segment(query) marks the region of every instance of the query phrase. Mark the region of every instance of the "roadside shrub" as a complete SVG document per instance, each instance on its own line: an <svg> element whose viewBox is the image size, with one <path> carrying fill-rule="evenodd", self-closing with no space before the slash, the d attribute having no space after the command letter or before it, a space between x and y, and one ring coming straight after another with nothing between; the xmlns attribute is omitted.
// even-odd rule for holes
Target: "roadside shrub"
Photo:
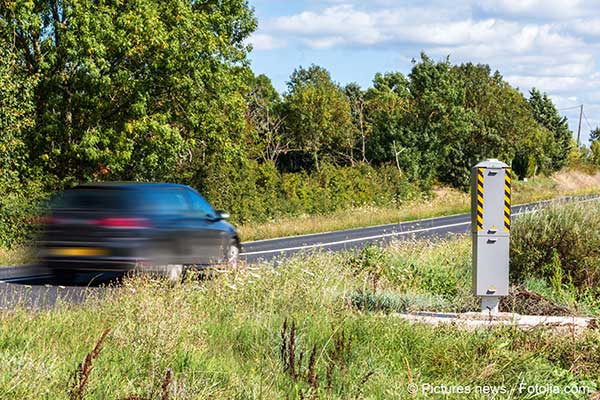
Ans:
<svg viewBox="0 0 600 400"><path fill-rule="evenodd" d="M344 209L367 206L391 206L414 197L419 191L394 167L386 165L376 168L364 163L343 167L324 163L319 171L310 172L280 173L273 163L259 163L255 161L246 161L235 164L228 164L211 167L207 175L195 186L206 195L216 207L228 210L236 223L263 222L283 216L312 215L329 213Z"/></svg>
<svg viewBox="0 0 600 400"><path fill-rule="evenodd" d="M511 261L510 268L512 279L518 283L522 283L528 278L542 278L548 282L556 289L566 286L574 286L581 294L600 285L600 205L594 202L574 204L557 203L520 217L514 225L511 237Z"/></svg>
<svg viewBox="0 0 600 400"><path fill-rule="evenodd" d="M0 247L8 248L25 243L33 234L35 227L31 222L39 212L42 201L47 197L47 193L44 189L42 184L36 181L31 181L15 190L14 186L0 181L0 223Z"/></svg>
<svg viewBox="0 0 600 400"><path fill-rule="evenodd" d="M351 208L369 206L392 206L415 197L418 191L395 167L385 165L375 168L365 163L359 163L354 166L340 167L325 163L319 172L280 173L274 163L261 163L249 160L239 160L231 163L214 163L209 165L189 182L207 197L216 207L231 212L233 223L244 223L263 222L284 216L317 215ZM0 182L0 247L8 247L24 243L35 227L27 223L37 214L39 205L48 195L47 187L64 187L65 183L44 183L32 180L24 184L11 185Z"/></svg>
<svg viewBox="0 0 600 400"><path fill-rule="evenodd" d="M390 253L378 246L374 245L370 245L363 248L359 251L351 254L348 259L347 262L355 276L362 276L365 282L369 284L373 291L376 292L381 278L391 261Z"/></svg>

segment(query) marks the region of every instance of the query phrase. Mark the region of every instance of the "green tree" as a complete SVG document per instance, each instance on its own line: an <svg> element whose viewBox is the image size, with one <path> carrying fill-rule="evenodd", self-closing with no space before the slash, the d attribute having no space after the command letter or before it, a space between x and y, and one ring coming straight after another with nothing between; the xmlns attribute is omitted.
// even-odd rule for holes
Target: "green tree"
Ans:
<svg viewBox="0 0 600 400"><path fill-rule="evenodd" d="M16 61L13 53L0 41L0 155L0 182L6 190L16 190L21 177L30 171L26 141L26 131L35 125L35 106L33 100L33 88L36 82L36 76L29 76Z"/></svg>
<svg viewBox="0 0 600 400"><path fill-rule="evenodd" d="M483 159L492 157L501 159L511 164L516 160L513 166L517 172L524 176L535 173L539 169L546 169L549 163L546 154L552 143L551 134L536 122L525 97L506 82L498 71L492 72L488 65L467 63L452 68L460 86L465 90L464 107L472 113L472 128L462 144L462 152L455 152L446 159L449 164L442 169L451 171L455 170L450 182L461 182L464 188L468 183L468 173L470 166Z"/></svg>
<svg viewBox="0 0 600 400"><path fill-rule="evenodd" d="M597 126L597 127L590 131L589 138L590 142L594 142L600 140L600 127Z"/></svg>
<svg viewBox="0 0 600 400"><path fill-rule="evenodd" d="M561 116L550 98L544 93L542 94L538 89L533 88L530 93L529 103L533 112L534 117L540 125L550 131L554 138L555 146L548 155L551 159L551 166L553 170L558 170L566 165L572 146L572 141L573 135L568 126L568 121L566 117Z"/></svg>
<svg viewBox="0 0 600 400"><path fill-rule="evenodd" d="M367 91L368 110L367 117L373 128L368 148L369 160L380 163L393 161L412 181L417 181L427 187L435 180L460 188L468 188L470 167L482 159L493 157L500 158L510 163L516 159L516 169L526 175L548 167L550 163L547 154L551 153L554 140L549 131L539 125L534 118L530 107L523 95L506 83L498 72L492 72L489 66L469 63L453 66L448 59L437 62L422 54L419 62L414 62L413 68L407 79L400 73L377 74L372 88Z"/></svg>
<svg viewBox="0 0 600 400"><path fill-rule="evenodd" d="M0 246L7 247L22 242L27 239L32 230L32 226L26 223L37 211L37 201L45 197L45 180L41 179L38 171L30 165L29 154L27 143L27 133L35 124L35 105L33 99L33 90L36 84L37 76L29 74L18 62L12 49L0 37Z"/></svg>
<svg viewBox="0 0 600 400"><path fill-rule="evenodd" d="M421 152L419 148L418 138L409 125L409 120L411 101L408 89L409 82L403 74L398 72L391 72L384 74L376 74L373 81L373 87L368 90L365 96L367 103L367 121L372 127L372 132L367 141L367 158L377 164L393 162L401 173L413 181L423 181L420 177L420 164Z"/></svg>
<svg viewBox="0 0 600 400"><path fill-rule="evenodd" d="M215 153L223 161L240 154L240 136L244 130L244 77L248 72L246 56L248 49L245 40L257 25L252 11L245 0L203 1L166 1L137 0L122 2L100 2L89 0L17 1L3 2L0 8L0 37L14 49L17 64L38 80L33 92L36 120L27 137L32 161L62 179L76 181L90 179L190 179L196 169L206 168Z"/></svg>
<svg viewBox="0 0 600 400"><path fill-rule="evenodd" d="M332 81L328 71L316 65L313 65L307 69L301 67L293 72L288 83L288 91L285 96L285 107L286 127L292 141L292 146L299 150L311 155L316 169L319 170L319 159L324 156L336 160L345 160L352 161L350 151L353 146L353 130L351 109L349 100L339 86Z"/></svg>
<svg viewBox="0 0 600 400"><path fill-rule="evenodd" d="M590 144L590 149L592 162L596 165L600 165L600 127L597 127L591 131L589 136Z"/></svg>
<svg viewBox="0 0 600 400"><path fill-rule="evenodd" d="M411 112L409 116L409 123L413 132L417 135L418 147L421 153L420 167L422 179L429 181L438 176L443 181L456 186L464 187L464 170L458 161L466 152L466 144L475 126L474 119L477 114L465 107L465 91L456 75L452 73L451 63L448 58L439 62L435 62L422 53L420 62L415 62L409 77L410 83L408 88L411 96Z"/></svg>

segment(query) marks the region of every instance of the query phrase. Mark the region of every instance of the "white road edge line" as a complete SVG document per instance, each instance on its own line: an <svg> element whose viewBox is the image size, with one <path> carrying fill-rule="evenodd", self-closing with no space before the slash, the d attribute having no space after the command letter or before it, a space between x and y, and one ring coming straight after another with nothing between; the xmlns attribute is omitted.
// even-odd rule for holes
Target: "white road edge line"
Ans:
<svg viewBox="0 0 600 400"><path fill-rule="evenodd" d="M13 278L9 278L2 280L0 280L0 283L12 283L21 281L25 280L38 279L43 278L50 277L53 275L51 274L43 274L39 275L36 275L20 277Z"/></svg>
<svg viewBox="0 0 600 400"><path fill-rule="evenodd" d="M339 241L319 243L309 245L262 251L244 253L240 253L240 255L251 255L275 253L312 248L321 247L332 245L342 244L363 241L394 236L406 235L408 234L428 231L471 224L471 221L468 221L459 223L444 225L433 227L412 230L400 232L394 232L383 234L357 238Z"/></svg>
<svg viewBox="0 0 600 400"><path fill-rule="evenodd" d="M301 246L278 249L243 253L240 253L240 256L281 253L289 251L308 249L355 242L363 241L394 236L399 236L422 232L442 229L471 224L471 220L459 223L436 226L436 227L423 228L400 232L394 232L383 234L357 238L339 241L318 243L314 244ZM523 211L511 214L514 216L531 213L538 211L541 208L535 208L537 209ZM590 199L579 201L579 203L598 200L598 198Z"/></svg>

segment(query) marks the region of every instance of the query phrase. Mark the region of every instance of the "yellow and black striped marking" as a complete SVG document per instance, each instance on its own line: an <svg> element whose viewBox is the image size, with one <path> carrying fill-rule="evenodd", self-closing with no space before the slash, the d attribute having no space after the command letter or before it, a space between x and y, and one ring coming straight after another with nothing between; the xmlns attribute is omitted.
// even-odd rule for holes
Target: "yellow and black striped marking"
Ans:
<svg viewBox="0 0 600 400"><path fill-rule="evenodd" d="M477 231L483 230L483 217L484 185L484 168L478 168L477 177Z"/></svg>
<svg viewBox="0 0 600 400"><path fill-rule="evenodd" d="M511 169L506 169L505 172L504 200L504 231L510 231L511 219L511 176L510 178L511 173Z"/></svg>

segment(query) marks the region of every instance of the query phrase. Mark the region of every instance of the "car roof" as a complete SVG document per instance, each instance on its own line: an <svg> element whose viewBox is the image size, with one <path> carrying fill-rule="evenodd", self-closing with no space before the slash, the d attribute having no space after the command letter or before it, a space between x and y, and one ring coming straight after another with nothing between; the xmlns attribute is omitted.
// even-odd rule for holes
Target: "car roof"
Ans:
<svg viewBox="0 0 600 400"><path fill-rule="evenodd" d="M181 184L165 183L153 183L131 182L98 182L94 183L86 183L77 185L73 189L83 188L87 189L92 188L102 189L103 188L128 189L136 190L145 189L156 189L179 188L190 188L189 186Z"/></svg>

